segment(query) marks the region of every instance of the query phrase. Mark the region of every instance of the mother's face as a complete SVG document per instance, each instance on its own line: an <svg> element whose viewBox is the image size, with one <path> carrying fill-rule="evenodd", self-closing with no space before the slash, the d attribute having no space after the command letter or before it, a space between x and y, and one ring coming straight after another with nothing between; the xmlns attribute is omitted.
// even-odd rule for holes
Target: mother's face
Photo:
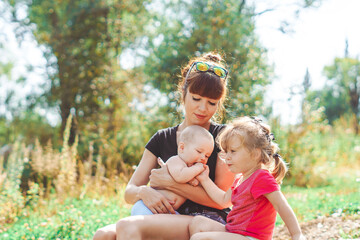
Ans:
<svg viewBox="0 0 360 240"><path fill-rule="evenodd" d="M219 99L213 99L205 97L202 96L197 94L191 93L188 91L186 95L184 100L185 112L185 121L186 121L188 125L198 125L203 126L209 123L211 118L216 112L218 107Z"/></svg>

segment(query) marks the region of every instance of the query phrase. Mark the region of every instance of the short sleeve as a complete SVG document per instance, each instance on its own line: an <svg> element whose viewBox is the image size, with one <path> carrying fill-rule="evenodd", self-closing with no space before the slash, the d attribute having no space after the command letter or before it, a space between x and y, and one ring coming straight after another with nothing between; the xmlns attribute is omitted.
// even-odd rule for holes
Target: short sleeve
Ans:
<svg viewBox="0 0 360 240"><path fill-rule="evenodd" d="M263 171L262 170L258 176L257 176L253 186L252 186L251 190L252 196L253 194L254 199L256 199L265 194L271 193L272 192L277 191L280 189L279 186L274 178L268 171L264 170Z"/></svg>
<svg viewBox="0 0 360 240"><path fill-rule="evenodd" d="M147 149L157 157L161 156L160 155L160 147L161 145L159 141L160 141L160 136L159 131L154 134L146 145L145 148Z"/></svg>

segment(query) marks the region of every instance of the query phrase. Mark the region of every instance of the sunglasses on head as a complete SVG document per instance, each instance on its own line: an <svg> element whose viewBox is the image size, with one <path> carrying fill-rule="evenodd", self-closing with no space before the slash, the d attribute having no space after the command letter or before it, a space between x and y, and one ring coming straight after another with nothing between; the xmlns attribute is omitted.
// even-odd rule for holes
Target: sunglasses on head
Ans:
<svg viewBox="0 0 360 240"><path fill-rule="evenodd" d="M227 77L228 71L225 69L221 67L213 65L203 62L194 62L188 71L185 79L187 80L188 77L195 65L195 68L196 70L202 72L211 72L218 76L218 77L226 79L225 78Z"/></svg>

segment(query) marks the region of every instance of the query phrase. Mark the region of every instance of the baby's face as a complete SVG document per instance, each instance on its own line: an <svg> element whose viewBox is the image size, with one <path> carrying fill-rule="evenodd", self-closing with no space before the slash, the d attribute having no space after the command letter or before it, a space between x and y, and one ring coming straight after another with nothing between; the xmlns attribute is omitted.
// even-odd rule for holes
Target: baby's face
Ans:
<svg viewBox="0 0 360 240"><path fill-rule="evenodd" d="M201 163L206 164L208 159L211 155L213 151L214 145L213 141L205 137L197 137L191 141L184 144L184 148L182 152L180 153L179 154L181 158L185 161L188 166L190 166L196 163Z"/></svg>

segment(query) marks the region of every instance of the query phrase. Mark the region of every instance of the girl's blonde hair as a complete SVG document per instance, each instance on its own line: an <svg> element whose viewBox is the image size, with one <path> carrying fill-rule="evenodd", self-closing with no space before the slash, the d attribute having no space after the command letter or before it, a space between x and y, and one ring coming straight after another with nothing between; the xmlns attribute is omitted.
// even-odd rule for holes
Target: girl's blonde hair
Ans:
<svg viewBox="0 0 360 240"><path fill-rule="evenodd" d="M219 135L216 140L221 150L226 151L228 147L230 139L234 137L237 137L243 146L244 146L251 152L256 149L260 149L261 153L260 162L264 168L268 169L270 173L274 176L278 184L281 184L284 177L287 171L287 165L278 153L279 149L278 145L273 142L274 138L269 125L263 123L259 118L247 117L242 117L232 121Z"/></svg>

